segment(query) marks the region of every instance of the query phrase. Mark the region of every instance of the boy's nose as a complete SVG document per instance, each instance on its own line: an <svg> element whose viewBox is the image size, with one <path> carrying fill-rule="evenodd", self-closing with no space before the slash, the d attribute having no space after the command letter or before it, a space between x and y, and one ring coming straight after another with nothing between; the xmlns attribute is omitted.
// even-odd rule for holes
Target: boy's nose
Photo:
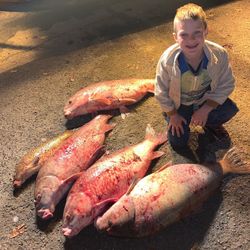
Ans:
<svg viewBox="0 0 250 250"><path fill-rule="evenodd" d="M190 40L195 40L195 38L196 38L194 34L193 34L191 35L190 36Z"/></svg>

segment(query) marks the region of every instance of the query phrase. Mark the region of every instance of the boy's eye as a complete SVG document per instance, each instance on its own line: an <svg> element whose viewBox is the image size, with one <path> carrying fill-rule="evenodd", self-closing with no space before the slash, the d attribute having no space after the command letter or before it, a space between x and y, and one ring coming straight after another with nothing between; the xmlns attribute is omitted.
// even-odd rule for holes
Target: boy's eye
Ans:
<svg viewBox="0 0 250 250"><path fill-rule="evenodd" d="M188 34L183 33L179 35L181 36L180 37L184 39L188 37Z"/></svg>
<svg viewBox="0 0 250 250"><path fill-rule="evenodd" d="M197 36L202 34L202 32L201 31L197 31L193 34Z"/></svg>

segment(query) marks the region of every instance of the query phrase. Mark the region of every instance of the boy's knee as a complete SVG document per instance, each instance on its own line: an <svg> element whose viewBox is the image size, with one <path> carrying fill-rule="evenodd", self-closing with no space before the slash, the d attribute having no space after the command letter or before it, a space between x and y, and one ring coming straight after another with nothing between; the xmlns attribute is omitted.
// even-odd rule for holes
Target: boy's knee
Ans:
<svg viewBox="0 0 250 250"><path fill-rule="evenodd" d="M237 106L232 100L228 98L225 102L216 109L209 114L208 120L206 125L212 125L214 126L223 124L233 118L239 110Z"/></svg>
<svg viewBox="0 0 250 250"><path fill-rule="evenodd" d="M239 110L239 109L236 104L236 103L231 100L232 99L227 99L227 100L229 103L230 108L227 108L231 111L230 114L231 112L230 117L231 118L236 115L236 114Z"/></svg>
<svg viewBox="0 0 250 250"><path fill-rule="evenodd" d="M168 134L168 139L170 144L174 150L178 150L180 148L186 147L188 143L189 135L185 134L180 136L181 137L173 136L170 131Z"/></svg>

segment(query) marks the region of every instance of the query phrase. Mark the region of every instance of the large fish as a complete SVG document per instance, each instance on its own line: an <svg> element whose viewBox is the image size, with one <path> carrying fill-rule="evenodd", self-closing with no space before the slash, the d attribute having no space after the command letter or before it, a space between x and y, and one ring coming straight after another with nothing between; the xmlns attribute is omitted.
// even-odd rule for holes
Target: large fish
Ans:
<svg viewBox="0 0 250 250"><path fill-rule="evenodd" d="M126 194L112 206L109 210L96 220L95 225L97 229L105 231L109 234L119 236L134 237L138 237L150 235L179 220L189 214L203 203L219 186L224 174L231 173L250 173L250 166L242 162L239 156L234 149L230 149L221 161L212 165L206 166L195 164L182 164L174 165L164 168L141 179L135 186L130 193Z"/></svg>
<svg viewBox="0 0 250 250"><path fill-rule="evenodd" d="M136 103L140 100L145 96L147 92L154 92L154 79L126 79L124 80L119 80L107 81L96 83L91 84L87 87L83 88L70 98L64 108L64 114L67 119L71 119L77 116L95 112L101 110L105 110L120 109L121 113L126 113L127 111L126 106Z"/></svg>
<svg viewBox="0 0 250 250"><path fill-rule="evenodd" d="M124 148L110 155L105 155L80 176L72 188L67 198L63 219L63 232L65 236L70 237L79 233L83 228L92 223L95 218L102 213L109 203L117 200L127 191L133 180L143 177L145 175L152 160L164 154L162 151L154 151L155 147L165 142L166 140L166 133L156 135L153 129L147 125L145 140L138 144Z"/></svg>
<svg viewBox="0 0 250 250"><path fill-rule="evenodd" d="M103 150L103 145L105 138L105 133L113 128L115 126L106 123L111 116L105 115L99 115L89 122L80 128L71 136L64 141L59 148L55 151L53 156L48 159L40 170L36 179L35 194L35 204L37 212L37 215L44 219L47 219L53 216L53 213L57 204L70 188L73 182L79 175L79 173L88 168L93 163Z"/></svg>
<svg viewBox="0 0 250 250"><path fill-rule="evenodd" d="M62 134L47 141L43 143L37 147L33 149L32 149L25 154L17 165L13 182L13 186L16 188L20 187L25 181L33 175L37 173L47 159L54 154L55 151L65 139L69 137L74 131L72 130L67 130Z"/></svg>

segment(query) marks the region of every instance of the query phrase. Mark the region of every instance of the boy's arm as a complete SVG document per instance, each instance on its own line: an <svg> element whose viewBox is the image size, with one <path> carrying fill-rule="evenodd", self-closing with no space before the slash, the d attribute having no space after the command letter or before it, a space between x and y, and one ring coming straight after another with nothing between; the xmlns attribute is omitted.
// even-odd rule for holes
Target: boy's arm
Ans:
<svg viewBox="0 0 250 250"><path fill-rule="evenodd" d="M163 112L167 113L167 115L171 115L175 113L176 113L175 107L173 102L169 96L169 88L170 78L168 73L166 69L163 64L163 61L159 60L156 70L155 96L160 105Z"/></svg>
<svg viewBox="0 0 250 250"><path fill-rule="evenodd" d="M216 89L212 92L207 93L205 94L206 104L214 108L215 108L219 105L223 104L228 97L233 91L235 87L235 80L232 71L229 61L227 52L225 51L222 56L221 60L220 65L221 66L219 72L220 76L218 77L218 81Z"/></svg>

